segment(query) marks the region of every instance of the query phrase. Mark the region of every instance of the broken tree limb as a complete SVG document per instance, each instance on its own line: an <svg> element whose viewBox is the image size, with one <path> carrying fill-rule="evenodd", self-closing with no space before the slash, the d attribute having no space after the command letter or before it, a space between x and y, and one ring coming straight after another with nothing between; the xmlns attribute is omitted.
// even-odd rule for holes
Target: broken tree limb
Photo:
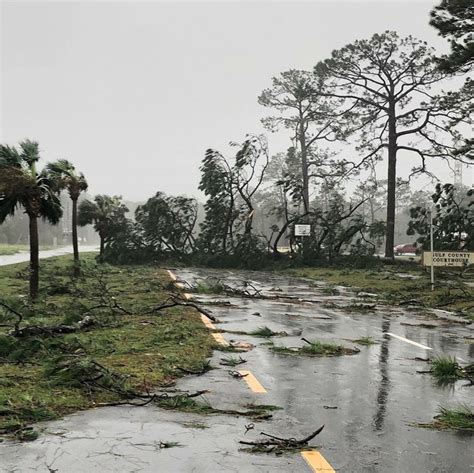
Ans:
<svg viewBox="0 0 474 473"><path fill-rule="evenodd" d="M167 301L153 309L153 311L157 311L177 306L178 305L191 307L195 309L202 314L209 318L211 321L216 322L218 321L210 312L204 309L195 303L184 300L175 296L171 296Z"/></svg>
<svg viewBox="0 0 474 473"><path fill-rule="evenodd" d="M96 322L91 316L86 316L80 321L73 325L40 326L29 326L22 329L14 330L11 333L11 335L17 338L21 338L31 336L40 335L49 336L63 334L74 333L79 331L84 330L96 324Z"/></svg>
<svg viewBox="0 0 474 473"><path fill-rule="evenodd" d="M240 444L248 445L264 451L271 451L275 449L281 449L279 450L289 449L293 449L302 447L306 445L314 438L321 433L324 428L323 424L321 427L306 437L299 440L295 438L285 438L277 437L261 431L261 435L268 438L262 439L258 439L254 441L239 441Z"/></svg>

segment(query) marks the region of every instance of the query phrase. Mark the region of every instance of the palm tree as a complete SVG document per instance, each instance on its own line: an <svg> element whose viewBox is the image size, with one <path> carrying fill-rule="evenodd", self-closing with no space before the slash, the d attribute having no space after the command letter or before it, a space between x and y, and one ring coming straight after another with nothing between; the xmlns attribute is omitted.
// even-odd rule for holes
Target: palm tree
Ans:
<svg viewBox="0 0 474 473"><path fill-rule="evenodd" d="M84 200L79 204L78 223L81 227L90 224L94 224L94 229L98 232L100 239L100 253L99 257L103 256L106 241L109 236L118 228L125 224L125 214L129 210L123 203L121 197L117 196L96 195L93 202L89 200Z"/></svg>
<svg viewBox="0 0 474 473"><path fill-rule="evenodd" d="M87 190L88 184L83 174L77 172L73 164L66 160L63 159L47 164L46 168L48 172L54 179L60 190L67 189L69 195L72 201L72 239L74 259L74 276L77 277L80 275L80 267L78 241L77 228L77 220L78 200L81 193Z"/></svg>
<svg viewBox="0 0 474 473"><path fill-rule="evenodd" d="M53 178L44 169L41 173L37 171L37 163L40 158L38 142L26 140L19 144L19 149L5 145L0 145L0 224L10 215L14 215L19 206L23 208L29 219L30 265L30 299L37 299L39 284L39 253L38 218L41 217L53 224L57 224L62 216L62 209Z"/></svg>

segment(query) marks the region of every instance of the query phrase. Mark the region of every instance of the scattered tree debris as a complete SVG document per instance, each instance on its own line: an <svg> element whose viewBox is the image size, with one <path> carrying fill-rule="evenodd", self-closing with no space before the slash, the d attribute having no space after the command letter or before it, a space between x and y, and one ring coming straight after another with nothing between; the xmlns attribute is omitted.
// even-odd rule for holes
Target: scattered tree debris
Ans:
<svg viewBox="0 0 474 473"><path fill-rule="evenodd" d="M237 371L233 370L229 370L228 372L230 376L231 376L238 379L246 377L249 374L243 374Z"/></svg>
<svg viewBox="0 0 474 473"><path fill-rule="evenodd" d="M218 322L218 320L208 311L196 304L183 299L175 295L169 297L165 302L158 306L153 309L154 312L173 307L180 305L181 306L186 306L191 307L195 309L199 312L207 317L214 322Z"/></svg>
<svg viewBox="0 0 474 473"><path fill-rule="evenodd" d="M202 375L211 370L214 369L209 360L207 360L201 364L201 366L196 369L192 370L183 368L182 367L178 367L176 368L186 374L195 375Z"/></svg>
<svg viewBox="0 0 474 473"><path fill-rule="evenodd" d="M273 351L280 354L291 355L316 356L329 356L352 355L360 352L360 350L356 348L350 348L340 345L325 343L318 341L310 341L304 338L301 339L308 344L301 347L294 347L272 346L269 348Z"/></svg>
<svg viewBox="0 0 474 473"><path fill-rule="evenodd" d="M266 326L262 326L251 332L249 334L254 336L259 337L267 338L275 336L288 336L287 332L284 331L280 332L276 332L272 330L268 327Z"/></svg>
<svg viewBox="0 0 474 473"><path fill-rule="evenodd" d="M291 438L285 438L277 437L261 431L261 435L265 437L254 441L248 441L240 440L239 443L245 445L253 447L249 450L253 452L268 453L276 453L295 450L307 446L310 441L323 431L324 425L321 426L321 427L306 437L299 440L293 437Z"/></svg>
<svg viewBox="0 0 474 473"><path fill-rule="evenodd" d="M249 430L253 430L255 427L254 423L248 423L250 424L246 424L245 427L246 430L244 434L245 436Z"/></svg>

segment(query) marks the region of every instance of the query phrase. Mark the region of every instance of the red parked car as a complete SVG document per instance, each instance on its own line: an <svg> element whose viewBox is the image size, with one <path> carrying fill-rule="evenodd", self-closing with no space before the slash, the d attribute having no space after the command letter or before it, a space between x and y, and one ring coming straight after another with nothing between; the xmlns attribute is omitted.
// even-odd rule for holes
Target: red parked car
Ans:
<svg viewBox="0 0 474 473"><path fill-rule="evenodd" d="M394 251L396 255L409 254L416 254L417 250L417 249L414 245L410 244L402 244L394 247Z"/></svg>

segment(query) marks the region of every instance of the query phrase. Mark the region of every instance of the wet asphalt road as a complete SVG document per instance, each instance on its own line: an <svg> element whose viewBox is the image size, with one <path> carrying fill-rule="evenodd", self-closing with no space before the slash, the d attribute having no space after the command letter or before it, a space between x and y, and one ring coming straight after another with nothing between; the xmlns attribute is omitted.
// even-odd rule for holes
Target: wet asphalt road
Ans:
<svg viewBox="0 0 474 473"><path fill-rule="evenodd" d="M4 266L29 261L30 255L28 251L23 251L10 255L0 255L0 266ZM50 258L51 257L60 256L73 253L72 245L49 250L40 250L39 255L40 259ZM82 252L87 252L98 251L98 246L80 246L79 249Z"/></svg>
<svg viewBox="0 0 474 473"><path fill-rule="evenodd" d="M342 288L340 295L330 296L325 294L323 283L315 287L313 282L264 273L246 273L205 270L177 270L177 279L191 283L212 276L234 285L251 278L254 285L268 295L288 295L316 301L312 303L292 303L287 301L196 295L195 300L228 300L233 306L209 306L218 319L217 328L249 332L264 325L277 332L286 331L288 336L272 338L275 344L285 346L302 346L301 337L356 346L351 340L371 336L378 343L367 347L361 346L357 355L326 358L310 358L282 355L271 352L263 339L247 335L223 333L224 339L251 342L256 348L241 355L248 361L242 368L250 371L268 392L255 394L244 379L234 379L223 366L200 376L189 376L178 382L178 388L185 390L208 389L205 399L214 407L240 409L248 403L278 405L284 410L274 412L273 420L255 423L255 429L245 433L246 418L226 416L200 416L166 411L150 406L141 408L119 407L98 409L69 416L63 420L46 424L46 432L36 441L22 445L0 444L0 472L49 472L48 467L59 472L272 472L330 472L330 469L312 469L299 454L276 456L250 454L239 450L238 439L256 439L261 431L284 437L304 437L324 423L325 429L312 443L336 472L375 472L448 472L471 473L474 469L474 437L447 431L441 432L420 428L415 423L431 422L439 405L452 406L461 402L472 406L473 390L460 382L448 388L436 387L429 374L418 374L416 370L427 370L426 363L414 359L441 354L454 356L471 363L474 356L471 327L444 321L385 306L363 313L348 311L353 295ZM177 441L182 447L159 449L158 441ZM218 368L220 359L230 354L216 351L211 363ZM427 322L438 326L429 329L418 324ZM323 306L328 303L338 304L338 309Z"/></svg>

